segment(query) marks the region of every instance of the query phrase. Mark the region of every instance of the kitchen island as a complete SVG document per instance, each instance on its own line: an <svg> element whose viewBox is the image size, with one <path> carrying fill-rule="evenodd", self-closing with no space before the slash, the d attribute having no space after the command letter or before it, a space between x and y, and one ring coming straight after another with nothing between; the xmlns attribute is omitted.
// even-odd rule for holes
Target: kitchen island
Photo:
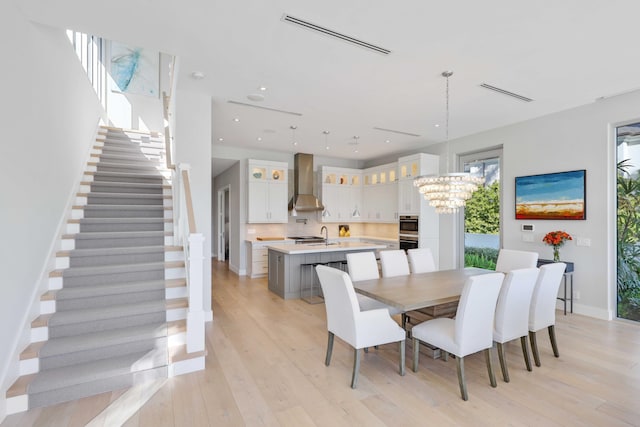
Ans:
<svg viewBox="0 0 640 427"><path fill-rule="evenodd" d="M348 252L359 252L374 251L387 248L386 245L358 242L341 242L335 243L287 244L276 244L267 246L268 252L268 289L284 299L311 298L319 294L320 286L314 270L314 264L323 264L342 269Z"/></svg>

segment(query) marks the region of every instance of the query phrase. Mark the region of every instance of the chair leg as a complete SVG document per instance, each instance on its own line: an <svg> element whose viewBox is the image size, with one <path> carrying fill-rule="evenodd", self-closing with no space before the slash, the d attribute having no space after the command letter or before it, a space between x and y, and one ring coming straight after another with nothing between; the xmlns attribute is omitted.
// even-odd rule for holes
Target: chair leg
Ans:
<svg viewBox="0 0 640 427"><path fill-rule="evenodd" d="M508 368L506 362L506 356L504 351L504 347L503 343L497 343L497 350L500 364L504 381L508 383L510 380L508 372Z"/></svg>
<svg viewBox="0 0 640 427"><path fill-rule="evenodd" d="M420 343L419 340L414 337L412 343L413 341L413 372L417 372L418 368L419 356L419 347Z"/></svg>
<svg viewBox="0 0 640 427"><path fill-rule="evenodd" d="M538 351L536 335L536 332L530 331L529 332L529 337L530 341L535 364L538 368L539 367L541 366L540 359Z"/></svg>
<svg viewBox="0 0 640 427"><path fill-rule="evenodd" d="M532 371L532 370L531 362L529 354L528 342L525 335L520 338L520 340L526 367L528 371Z"/></svg>
<svg viewBox="0 0 640 427"><path fill-rule="evenodd" d="M403 340L399 342L400 357L399 366L400 375L403 376L405 375L405 344L406 340Z"/></svg>
<svg viewBox="0 0 640 427"><path fill-rule="evenodd" d="M457 373L458 377L461 396L464 401L468 401L468 397L466 385L464 371L464 357L456 357L457 365Z"/></svg>
<svg viewBox="0 0 640 427"><path fill-rule="evenodd" d="M441 349L440 350L442 354L442 357L443 361L447 362L449 357L449 353L448 352Z"/></svg>
<svg viewBox="0 0 640 427"><path fill-rule="evenodd" d="M328 332L328 340L326 356L325 361L325 366L329 366L332 354L333 345L334 341L334 335L332 332Z"/></svg>
<svg viewBox="0 0 640 427"><path fill-rule="evenodd" d="M365 353L368 353L368 347L365 347L364 350Z"/></svg>
<svg viewBox="0 0 640 427"><path fill-rule="evenodd" d="M351 388L355 389L357 385L358 375L360 364L360 354L358 349L354 349L354 362L352 378Z"/></svg>
<svg viewBox="0 0 640 427"><path fill-rule="evenodd" d="M555 329L554 325L552 325L548 327L548 329L549 335L554 355L557 359L559 357L559 353L555 334Z"/></svg>
<svg viewBox="0 0 640 427"><path fill-rule="evenodd" d="M485 355L488 372L491 386L495 388L497 385L495 375L493 370L491 353L491 349L489 349L491 348L485 349Z"/></svg>

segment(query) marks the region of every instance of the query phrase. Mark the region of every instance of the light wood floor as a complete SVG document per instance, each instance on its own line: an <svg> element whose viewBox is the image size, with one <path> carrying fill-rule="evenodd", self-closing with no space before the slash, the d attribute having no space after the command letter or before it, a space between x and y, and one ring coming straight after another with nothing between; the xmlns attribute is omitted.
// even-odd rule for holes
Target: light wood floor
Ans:
<svg viewBox="0 0 640 427"><path fill-rule="evenodd" d="M266 280L239 278L226 270L226 264L213 261L213 302L214 320L207 328L208 353L205 371L169 379L156 386L160 389L138 410L140 399L135 397L111 409L118 414L129 408L133 414L123 425L130 426L320 426L401 426L405 425L540 426L568 425L613 426L640 425L640 325L601 321L574 314L565 316L558 312L556 329L561 357L553 358L547 334L538 334L543 366L529 373L525 369L518 341L507 345L511 382L503 383L494 354L498 388L489 387L483 354L469 356L466 362L469 402L460 400L454 359L447 362L421 357L418 374L408 369L405 378L397 375L397 345L389 345L363 355L358 389L351 390L352 350L336 338L331 366L325 368L324 361L327 337L323 304L311 305L301 301L285 301L267 291ZM9 416L1 426L84 426L125 393L120 391ZM103 414L90 425L121 425ZM407 350L407 366L411 367L411 350Z"/></svg>

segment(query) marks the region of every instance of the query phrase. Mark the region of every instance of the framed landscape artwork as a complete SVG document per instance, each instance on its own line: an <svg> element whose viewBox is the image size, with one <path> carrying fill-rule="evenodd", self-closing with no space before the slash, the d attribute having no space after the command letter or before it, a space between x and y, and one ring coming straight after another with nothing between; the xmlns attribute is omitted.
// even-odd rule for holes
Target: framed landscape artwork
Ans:
<svg viewBox="0 0 640 427"><path fill-rule="evenodd" d="M515 178L516 219L582 220L586 219L586 170L571 171L518 177Z"/></svg>

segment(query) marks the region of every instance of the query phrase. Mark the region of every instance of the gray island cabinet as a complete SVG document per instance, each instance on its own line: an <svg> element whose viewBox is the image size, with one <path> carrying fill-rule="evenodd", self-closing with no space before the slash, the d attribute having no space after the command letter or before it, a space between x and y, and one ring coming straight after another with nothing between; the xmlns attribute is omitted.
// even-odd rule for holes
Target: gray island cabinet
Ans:
<svg viewBox="0 0 640 427"><path fill-rule="evenodd" d="M345 261L347 252L357 252L374 251L387 248L386 245L358 242L344 242L340 243L321 243L290 245L268 245L268 287L270 291L285 299L292 299L301 298L303 291L309 291L313 282L316 296L320 287L312 267L307 264L321 263L340 268L342 261Z"/></svg>

